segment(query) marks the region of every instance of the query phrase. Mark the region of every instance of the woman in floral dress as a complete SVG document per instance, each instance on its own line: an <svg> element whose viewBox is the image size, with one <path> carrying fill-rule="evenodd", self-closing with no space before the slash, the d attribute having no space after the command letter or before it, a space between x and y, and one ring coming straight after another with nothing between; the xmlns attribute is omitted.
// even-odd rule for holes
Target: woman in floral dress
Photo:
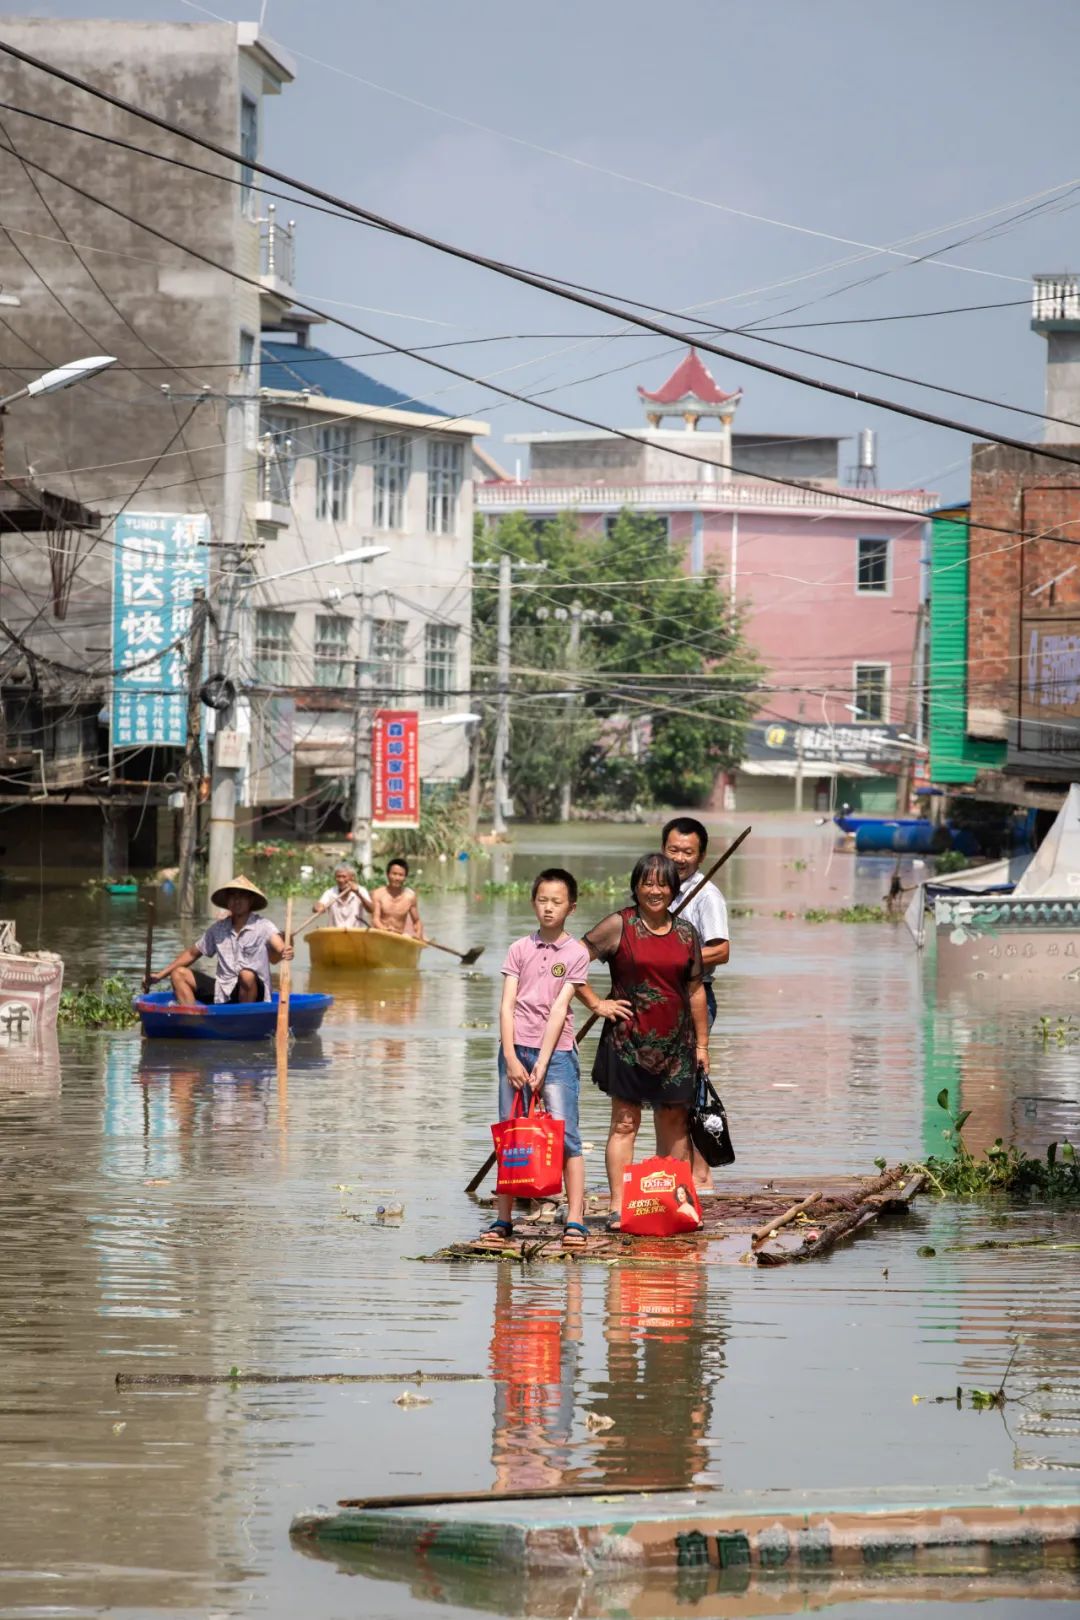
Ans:
<svg viewBox="0 0 1080 1620"><path fill-rule="evenodd" d="M643 1103L654 1110L658 1154L689 1161L688 1110L693 1105L698 1067L708 1071L708 1023L699 936L692 925L668 911L679 889L679 878L671 860L658 852L639 859L630 878L634 904L608 916L583 937L591 956L608 964L611 974L610 1000L604 1004L587 989L582 999L601 1010L608 1021L600 1041L592 1073L593 1082L611 1098L611 1120L605 1156L611 1199L610 1229L618 1231L624 1171L632 1163Z"/></svg>

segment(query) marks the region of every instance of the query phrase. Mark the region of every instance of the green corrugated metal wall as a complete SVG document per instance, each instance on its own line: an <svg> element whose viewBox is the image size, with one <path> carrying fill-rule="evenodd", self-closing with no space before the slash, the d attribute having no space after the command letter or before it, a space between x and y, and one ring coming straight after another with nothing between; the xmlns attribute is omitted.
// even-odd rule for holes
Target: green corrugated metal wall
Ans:
<svg viewBox="0 0 1080 1620"><path fill-rule="evenodd" d="M932 575L929 671L930 759L931 781L943 784L971 783L979 770L1003 767L1006 751L1005 742L972 739L966 734L967 687L968 521L945 516L932 518Z"/></svg>

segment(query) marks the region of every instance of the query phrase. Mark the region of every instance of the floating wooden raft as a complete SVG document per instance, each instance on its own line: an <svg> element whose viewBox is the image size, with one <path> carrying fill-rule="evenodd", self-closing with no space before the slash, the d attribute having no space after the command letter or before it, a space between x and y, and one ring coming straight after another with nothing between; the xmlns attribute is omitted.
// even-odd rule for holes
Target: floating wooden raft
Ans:
<svg viewBox="0 0 1080 1620"><path fill-rule="evenodd" d="M590 1197L585 1217L591 1232L586 1246L564 1250L559 1206L552 1202L516 1221L514 1241L496 1250L473 1239L451 1244L424 1259L432 1261L506 1260L528 1261L595 1260L606 1263L642 1261L736 1263L773 1266L815 1258L885 1214L903 1212L926 1183L923 1173L898 1165L873 1178L833 1177L818 1187L788 1179L764 1184L737 1183L725 1177L720 1194L702 1202L703 1226L698 1232L670 1238L641 1238L605 1232L607 1198Z"/></svg>

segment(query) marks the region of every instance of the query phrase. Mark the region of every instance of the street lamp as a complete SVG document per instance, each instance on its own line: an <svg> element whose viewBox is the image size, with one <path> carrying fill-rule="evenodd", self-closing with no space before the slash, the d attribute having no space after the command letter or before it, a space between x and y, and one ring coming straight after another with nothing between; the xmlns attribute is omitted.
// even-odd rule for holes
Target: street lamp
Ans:
<svg viewBox="0 0 1080 1620"><path fill-rule="evenodd" d="M440 726L463 725L479 722L482 718L480 714L469 712L458 712L426 720L418 723L418 730L430 726Z"/></svg>
<svg viewBox="0 0 1080 1620"><path fill-rule="evenodd" d="M369 546L342 553L332 557L316 560L269 576L259 577L255 576L239 583L238 589L246 590L327 566L346 566L350 564L367 562L387 554L391 548L387 546Z"/></svg>
<svg viewBox="0 0 1080 1620"><path fill-rule="evenodd" d="M23 398L33 398L61 390L88 379L116 363L116 356L94 356L68 363L48 371L11 394L0 399L0 411L4 410L11 404Z"/></svg>

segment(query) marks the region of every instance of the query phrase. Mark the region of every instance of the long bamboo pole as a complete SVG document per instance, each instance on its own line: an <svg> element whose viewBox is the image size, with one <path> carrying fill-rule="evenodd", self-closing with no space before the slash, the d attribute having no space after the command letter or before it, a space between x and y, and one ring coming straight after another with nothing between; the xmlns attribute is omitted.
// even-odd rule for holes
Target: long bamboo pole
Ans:
<svg viewBox="0 0 1080 1620"><path fill-rule="evenodd" d="M279 990L276 1031L276 1051L279 1080L287 1069L289 1010L291 983L291 960L285 958L282 962L279 974ZM292 912L293 902L291 896L286 902L284 941L287 950L292 946Z"/></svg>

